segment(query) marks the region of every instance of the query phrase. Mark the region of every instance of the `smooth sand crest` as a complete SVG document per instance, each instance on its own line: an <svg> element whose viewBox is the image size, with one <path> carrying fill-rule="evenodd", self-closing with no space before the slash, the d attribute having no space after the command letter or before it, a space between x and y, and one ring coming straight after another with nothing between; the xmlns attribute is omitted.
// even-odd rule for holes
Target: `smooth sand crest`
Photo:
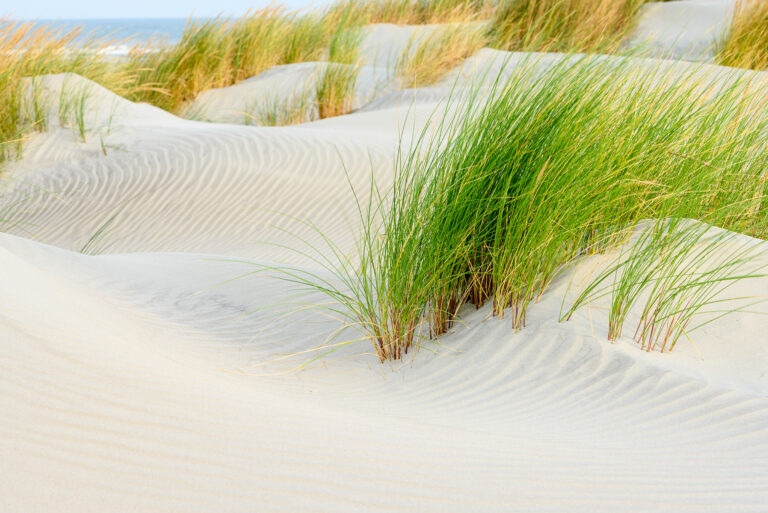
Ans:
<svg viewBox="0 0 768 513"><path fill-rule="evenodd" d="M729 27L735 0L677 0L672 2L652 2L642 7L637 26L630 39L630 45L637 45L659 56L698 61L713 61L718 46Z"/></svg>
<svg viewBox="0 0 768 513"><path fill-rule="evenodd" d="M353 253L359 220L353 189L365 203L372 177L383 190L391 185L396 146L439 121L448 98L457 98L457 88L479 87L525 56L485 49L432 88L382 92L351 115L291 127L269 128L191 121L123 100L77 76L54 76L41 79L54 100L64 81L93 89L86 143L77 142L71 128L55 127L30 139L23 159L9 167L10 198L24 198L16 214L19 224L0 238L0 452L3 511L151 511L156 512L351 511L605 511L764 511L768 498L768 345L764 343L768 316L742 312L713 322L668 354L646 353L627 339L608 344L603 304L579 312L567 323L556 322L564 294L616 255L594 258L563 274L531 310L527 328L515 334L508 321L491 318L489 309L465 308L457 329L398 365L380 365L366 342L350 345L297 371L341 324L301 305L327 300L298 290L248 262L316 269L316 262L296 250L324 243L316 228L346 252ZM273 70L235 86L201 95L199 102L215 113L230 107L303 71L301 65ZM768 277L743 282L731 296L768 296ZM392 33L403 48L412 29L380 25L369 30L377 39ZM370 69L387 68L374 48L389 44L378 39L364 50ZM545 68L563 57L550 54L537 61ZM697 65L668 62L685 73ZM738 237L732 244L758 244L752 238ZM701 66L716 78L725 68ZM357 336L348 329L338 341Z"/></svg>

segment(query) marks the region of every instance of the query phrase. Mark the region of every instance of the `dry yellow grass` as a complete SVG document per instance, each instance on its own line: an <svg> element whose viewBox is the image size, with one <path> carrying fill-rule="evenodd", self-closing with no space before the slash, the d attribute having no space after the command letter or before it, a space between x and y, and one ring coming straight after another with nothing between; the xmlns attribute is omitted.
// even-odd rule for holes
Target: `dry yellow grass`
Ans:
<svg viewBox="0 0 768 513"><path fill-rule="evenodd" d="M218 19L189 22L179 43L174 45L150 43L137 46L126 61L103 56L99 51L117 42L82 38L80 29L64 32L0 18L0 160L19 150L23 133L46 126L40 111L24 112L21 103L23 78L48 73L72 72L93 80L130 100L147 102L177 114L202 91L216 87L226 87L276 65L313 60L325 60L335 64L327 66L311 94L320 116L325 117L346 112L357 72L354 60L332 48L340 39L340 27L358 28L364 24L385 22L403 24L456 23L420 43L414 43L398 65L398 73L405 88L433 84L449 69L487 43L502 49L573 50L607 49L629 30L636 10L645 0L372 0L363 1L341 0L327 9L297 13L275 6L251 12L235 20ZM454 28L472 26L465 22L477 22L475 30ZM742 38L754 42L760 39L751 34ZM746 29L735 30L734 35L741 34ZM285 119L298 119L295 114Z"/></svg>
<svg viewBox="0 0 768 513"><path fill-rule="evenodd" d="M472 21L489 18L492 14L494 7L494 1L490 0L369 0L365 1L345 0L340 0L333 5L329 12L342 11L352 9L354 18L364 23L386 23L414 25Z"/></svg>
<svg viewBox="0 0 768 513"><path fill-rule="evenodd" d="M355 87L359 71L359 47L361 40L360 26L354 21L352 9L346 9L342 14L338 21L337 29L331 38L327 59L330 63L325 66L317 80L315 88L315 95L318 115L320 119L346 114L351 110Z"/></svg>
<svg viewBox="0 0 768 513"><path fill-rule="evenodd" d="M47 74L71 72L95 81L121 95L130 95L141 87L134 72L117 61L104 58L99 51L117 42L83 37L80 28L64 32L45 26L37 26L29 22L17 22L0 17L0 162L21 152L21 142L28 131L44 129L47 125L46 112L38 102L43 100L33 93L32 105L26 105L24 99L28 95L26 78Z"/></svg>
<svg viewBox="0 0 768 513"><path fill-rule="evenodd" d="M486 31L478 25L458 24L452 24L436 30L429 36L416 43L411 40L397 64L397 74L400 79L400 84L402 88L421 87L431 85L437 82L451 69L459 65L462 61L476 52L487 43Z"/></svg>
<svg viewBox="0 0 768 513"><path fill-rule="evenodd" d="M632 27L639 7L648 0L501 0L495 12L491 30L493 46L504 50L545 51L613 51Z"/></svg>
<svg viewBox="0 0 768 513"><path fill-rule="evenodd" d="M759 70L768 70L768 1L762 0L740 0L736 5L730 31L717 56L718 63L728 66Z"/></svg>

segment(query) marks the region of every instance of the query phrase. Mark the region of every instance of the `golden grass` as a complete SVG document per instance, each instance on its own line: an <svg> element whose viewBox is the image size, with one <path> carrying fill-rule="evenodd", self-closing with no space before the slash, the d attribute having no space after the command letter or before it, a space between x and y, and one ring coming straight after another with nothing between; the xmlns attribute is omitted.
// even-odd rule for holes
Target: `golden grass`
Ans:
<svg viewBox="0 0 768 513"><path fill-rule="evenodd" d="M494 1L490 0L369 0L365 1L345 0L340 0L333 5L329 12L343 11L352 9L354 18L364 23L388 23L404 25L431 24L457 22L463 22L490 18L494 8Z"/></svg>
<svg viewBox="0 0 768 513"><path fill-rule="evenodd" d="M758 70L768 70L768 1L762 0L740 0L736 5L730 31L717 56L718 63L723 65Z"/></svg>
<svg viewBox="0 0 768 513"><path fill-rule="evenodd" d="M76 41L82 33L79 28L68 31L57 30L44 26L36 26L29 22L16 22L6 18L0 18L0 162L10 157L20 156L24 135L30 131L46 129L47 123L47 112L42 104L43 100L32 81L31 102L25 101L30 95L28 78L46 74L70 72L98 82L121 96L133 94L141 85L136 79L134 72L115 61L103 57L99 52L116 41L87 38Z"/></svg>
<svg viewBox="0 0 768 513"><path fill-rule="evenodd" d="M477 25L457 24L452 24L437 29L429 36L417 42L412 38L396 66L396 72L400 79L400 87L407 88L429 86L439 81L445 74L484 46L488 40L485 30Z"/></svg>
<svg viewBox="0 0 768 513"><path fill-rule="evenodd" d="M134 48L127 67L138 71L137 83L152 85L133 96L132 100L148 102L171 112L178 112L184 104L192 100L202 91L212 88L229 86L276 65L320 59L328 46L332 32L329 20L312 14L301 15L290 13L279 7L269 7L248 14L234 21L219 19L189 22L179 43L172 46L154 45Z"/></svg>
<svg viewBox="0 0 768 513"><path fill-rule="evenodd" d="M626 36L633 25L637 11L646 0L501 0L495 12L491 28L493 47L506 50L539 51L610 51L616 49L622 38Z"/></svg>
<svg viewBox="0 0 768 513"><path fill-rule="evenodd" d="M348 112L358 69L357 49L360 27L367 23L393 23L404 24L453 23L457 25L439 30L428 40L411 46L397 67L404 88L434 84L444 73L488 42L502 49L573 50L607 48L630 28L635 11L644 0L373 0L362 1L340 0L328 8L298 13L274 6L250 12L238 19L190 20L179 43L170 46L156 41L135 46L128 59L120 60L104 56L100 50L120 42L82 38L80 28L66 32L0 18L0 161L20 151L24 133L47 126L43 107L35 101L32 109L22 106L24 78L49 73L72 72L92 80L133 101L146 102L174 113L181 113L186 105L205 89L230 86L276 65L317 60L328 61L309 96L311 106L321 118ZM288 116L268 115L269 123L297 122L308 112L307 101L300 101ZM477 22L475 27L487 27L488 33L467 28L467 22ZM267 110L275 114L278 108L274 105Z"/></svg>

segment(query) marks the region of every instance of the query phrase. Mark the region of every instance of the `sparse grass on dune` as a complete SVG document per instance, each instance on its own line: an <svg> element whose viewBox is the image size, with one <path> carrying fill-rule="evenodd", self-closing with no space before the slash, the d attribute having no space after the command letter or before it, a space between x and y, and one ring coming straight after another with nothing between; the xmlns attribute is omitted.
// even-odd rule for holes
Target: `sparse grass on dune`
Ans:
<svg viewBox="0 0 768 513"><path fill-rule="evenodd" d="M360 70L359 47L362 35L360 25L352 20L352 9L347 9L335 23L336 29L331 36L325 58L327 62L316 71L310 87L296 92L282 99L268 98L256 103L250 110L257 114L246 113L246 124L256 121L263 125L272 126L280 126L343 115L350 111L354 97L355 87Z"/></svg>
<svg viewBox="0 0 768 513"><path fill-rule="evenodd" d="M505 50L528 51L613 51L632 28L638 9L648 0L500 0L494 14L490 29L493 47Z"/></svg>
<svg viewBox="0 0 768 513"><path fill-rule="evenodd" d="M245 125L257 124L263 126L282 126L298 124L311 120L313 112L313 102L309 91L304 90L285 98L273 97L258 100L244 115L243 121Z"/></svg>
<svg viewBox="0 0 768 513"><path fill-rule="evenodd" d="M568 319L579 309L602 297L609 296L607 339L614 340L620 338L629 320L630 310L639 308L640 313L632 337L647 351L671 351L682 336L688 337L688 333L732 311L740 311L764 300L759 297L729 297L724 294L739 281L765 276L765 248L757 244L746 243L734 232L717 230L706 224L678 218L648 221L639 227L637 237L615 264L609 266L588 282L561 318ZM728 301L742 303L731 309L722 307ZM694 324L693 320L698 314L710 314Z"/></svg>
<svg viewBox="0 0 768 513"><path fill-rule="evenodd" d="M321 59L328 46L333 32L330 21L310 13L302 15L286 12L281 8L271 7L250 13L233 21L218 19L189 22L179 43L171 46L136 47L127 67L138 71L137 82L150 85L152 89L144 88L129 99L144 101L175 113L186 103L192 100L203 90L231 85L276 65Z"/></svg>
<svg viewBox="0 0 768 513"><path fill-rule="evenodd" d="M431 85L437 82L449 71L460 64L463 60L474 54L486 44L487 40L484 28L475 25L457 24L451 24L437 29L429 36L416 43L411 39L396 67L397 74L400 78L400 86L405 88L420 87Z"/></svg>
<svg viewBox="0 0 768 513"><path fill-rule="evenodd" d="M330 63L323 67L315 85L315 93L318 119L323 119L342 115L348 113L351 109L355 85L360 69L353 65Z"/></svg>
<svg viewBox="0 0 768 513"><path fill-rule="evenodd" d="M729 32L720 49L717 56L718 63L723 65L758 70L768 70L768 1L762 0L739 0L735 7L733 19Z"/></svg>
<svg viewBox="0 0 768 513"><path fill-rule="evenodd" d="M24 136L32 130L44 130L48 125L48 109L45 103L51 99L42 96L33 77L46 74L70 72L98 82L120 95L131 95L142 87L133 72L116 61L104 58L99 52L115 42L93 39L77 39L81 34L80 28L64 32L43 26L34 27L32 23L22 23L0 18L0 162L8 158L20 155Z"/></svg>
<svg viewBox="0 0 768 513"><path fill-rule="evenodd" d="M433 338L447 331L463 303L472 302L478 307L491 298L495 316L510 318L513 329L525 327L528 308L542 296L556 275L585 255L618 248L642 219L690 218L763 238L767 233L765 174L768 164L765 148L768 120L758 115L767 101L757 88L734 80L704 87L701 76L632 68L629 58L618 64L586 58L566 60L546 72L522 70L497 90L488 104L469 103L467 109L445 124L434 139L423 135L411 153L399 160L397 178L391 196L369 206L366 212L386 212L380 224L370 222L371 213L364 213L360 264L352 270L343 260L331 269L341 275L351 293L334 290L334 298L353 310L347 316L364 329L382 360L400 358L429 331ZM707 295L694 297L693 301L706 302Z"/></svg>
<svg viewBox="0 0 768 513"><path fill-rule="evenodd" d="M341 61L329 56L341 25L387 22L412 24L462 22L493 19L490 38L501 48L578 49L597 47L627 27L631 8L641 0L623 0L610 9L604 0L592 0L594 9L576 9L566 0L539 2L494 2L487 0L369 0L362 2L341 1L328 8L304 12L291 12L275 6L251 12L235 20L215 19L189 22L178 45L166 45L161 42L138 45L126 61L102 56L99 51L113 42L92 40L73 45L79 29L64 33L0 19L0 50L3 54L2 78L6 112L0 137L2 141L17 141L29 127L18 112L14 113L17 84L22 78L44 73L70 71L94 80L130 100L146 102L177 114L203 90L231 85L276 65L315 60ZM471 53L487 41L478 31L447 29L414 52L400 67L410 86L434 82L440 73ZM330 65L317 84L323 118L346 110L340 98L348 96L348 85L357 76L354 68ZM536 29L544 35L532 36L527 32ZM27 57L20 60L20 47Z"/></svg>
<svg viewBox="0 0 768 513"><path fill-rule="evenodd" d="M315 84L315 95L317 107L317 114L320 119L346 114L351 108L351 104L359 71L359 47L361 40L360 26L352 21L352 11L346 10L338 22L338 27L331 38L327 59L329 63L323 67Z"/></svg>
<svg viewBox="0 0 768 513"><path fill-rule="evenodd" d="M341 0L331 6L329 13L350 10L354 18L366 24L377 23L389 23L407 25L431 24L473 21L489 18L494 8L494 2L490 0L367 0L363 1L347 0Z"/></svg>

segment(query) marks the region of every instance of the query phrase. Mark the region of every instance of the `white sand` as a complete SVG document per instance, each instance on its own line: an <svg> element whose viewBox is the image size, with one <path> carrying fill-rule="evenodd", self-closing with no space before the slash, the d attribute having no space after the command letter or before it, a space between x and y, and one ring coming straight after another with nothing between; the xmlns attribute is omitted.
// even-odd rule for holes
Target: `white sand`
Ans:
<svg viewBox="0 0 768 513"><path fill-rule="evenodd" d="M735 0L676 0L669 2L653 2L642 6L637 26L631 38L631 45L636 45L642 49L663 57L702 61L712 61L718 44L725 35L730 24Z"/></svg>
<svg viewBox="0 0 768 513"><path fill-rule="evenodd" d="M627 338L612 345L605 340L606 320L599 304L564 324L556 321L567 284L608 263L611 257L586 262L560 277L530 313L529 326L515 335L508 322L491 318L488 309L464 309L463 324L442 339L436 353L422 349L406 362L381 366L364 343L353 345L295 372L314 352L280 360L281 356L314 348L340 325L316 312L273 306L295 292L287 283L260 274L229 281L254 269L238 259L315 268L313 261L282 246L299 244L285 230L318 245L321 238L300 219L310 220L344 250L352 250L358 218L347 176L364 201L370 174L386 189L400 134L424 127L458 75L454 73L437 87L383 94L358 112L338 118L286 128L262 128L188 121L99 92L89 109L89 142L76 144L71 130L55 128L30 140L24 159L13 166L10 185L27 198L17 214L18 226L0 237L0 482L1 510L30 512L479 511L687 512L764 511L768 498L768 316L736 313L697 331L670 354L646 353ZM497 53L485 50L463 68L467 84L479 70L493 68ZM733 295L767 295L768 278L741 283ZM246 96L251 86L281 73L277 71L229 89L230 97ZM93 234L114 216L89 249L100 257L77 254ZM53 98L64 77L46 78ZM311 294L299 300L312 303L325 300ZM755 243L743 236L737 244Z"/></svg>

